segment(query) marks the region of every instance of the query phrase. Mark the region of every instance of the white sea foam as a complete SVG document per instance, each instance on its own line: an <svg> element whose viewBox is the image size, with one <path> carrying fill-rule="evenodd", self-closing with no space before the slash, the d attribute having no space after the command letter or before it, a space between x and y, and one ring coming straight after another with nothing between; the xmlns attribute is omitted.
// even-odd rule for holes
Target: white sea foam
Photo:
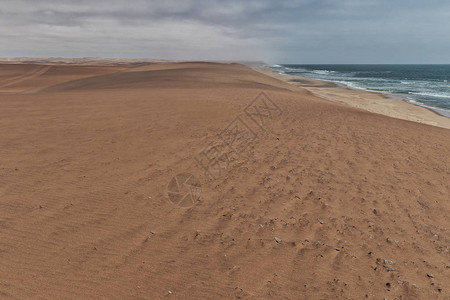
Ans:
<svg viewBox="0 0 450 300"><path fill-rule="evenodd" d="M322 70L314 70L311 72L321 75L327 75L331 73L334 73L334 71Z"/></svg>
<svg viewBox="0 0 450 300"><path fill-rule="evenodd" d="M416 105L430 109L440 114L441 115L448 117L450 117L450 110L444 108L427 105L418 101L417 102L414 98L408 97L406 97L405 100L410 103L412 103Z"/></svg>
<svg viewBox="0 0 450 300"><path fill-rule="evenodd" d="M421 92L407 92L410 94L424 96L434 97L441 98L450 98L450 95L441 93L437 93Z"/></svg>
<svg viewBox="0 0 450 300"><path fill-rule="evenodd" d="M285 67L283 68L289 71L298 72L310 72L306 69L302 68L293 68Z"/></svg>
<svg viewBox="0 0 450 300"><path fill-rule="evenodd" d="M361 90L368 90L357 85L352 82L346 81L335 81L333 82L339 83L352 89Z"/></svg>

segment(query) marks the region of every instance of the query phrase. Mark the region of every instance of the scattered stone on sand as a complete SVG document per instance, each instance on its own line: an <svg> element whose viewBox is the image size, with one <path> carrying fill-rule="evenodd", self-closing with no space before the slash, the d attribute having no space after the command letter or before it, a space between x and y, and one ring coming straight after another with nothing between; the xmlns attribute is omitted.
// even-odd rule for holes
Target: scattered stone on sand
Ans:
<svg viewBox="0 0 450 300"><path fill-rule="evenodd" d="M390 267L386 269L390 272L395 271L397 271L397 269L395 268Z"/></svg>
<svg viewBox="0 0 450 300"><path fill-rule="evenodd" d="M281 239L277 237L275 237L274 240L278 243L282 242L281 241Z"/></svg>

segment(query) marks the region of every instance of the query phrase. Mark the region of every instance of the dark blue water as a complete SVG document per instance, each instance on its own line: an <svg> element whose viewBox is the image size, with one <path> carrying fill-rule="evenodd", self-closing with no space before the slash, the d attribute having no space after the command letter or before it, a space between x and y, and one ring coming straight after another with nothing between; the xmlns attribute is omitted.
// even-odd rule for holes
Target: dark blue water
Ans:
<svg viewBox="0 0 450 300"><path fill-rule="evenodd" d="M450 118L450 65L300 65L290 64L288 65L272 65L271 68L281 73L285 74L301 76L330 81L346 86L350 88L379 92L403 98L407 101L426 107L430 108Z"/></svg>

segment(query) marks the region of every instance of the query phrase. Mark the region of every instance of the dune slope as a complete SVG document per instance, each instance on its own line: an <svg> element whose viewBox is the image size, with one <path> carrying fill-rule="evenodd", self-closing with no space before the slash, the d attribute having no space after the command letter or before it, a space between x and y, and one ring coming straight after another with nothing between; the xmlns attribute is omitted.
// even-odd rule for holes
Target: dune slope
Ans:
<svg viewBox="0 0 450 300"><path fill-rule="evenodd" d="M35 66L10 68L0 79L0 299L54 298L77 299L197 299L201 298L292 299L443 299L449 298L450 184L450 130L386 117L323 100L302 89L261 74L241 65L204 63L170 63L142 67L54 66L41 75ZM189 174L195 178L183 185L178 174ZM66 77L48 76L54 67ZM173 192L186 196L181 203L175 200ZM174 191L173 176L181 189Z"/></svg>

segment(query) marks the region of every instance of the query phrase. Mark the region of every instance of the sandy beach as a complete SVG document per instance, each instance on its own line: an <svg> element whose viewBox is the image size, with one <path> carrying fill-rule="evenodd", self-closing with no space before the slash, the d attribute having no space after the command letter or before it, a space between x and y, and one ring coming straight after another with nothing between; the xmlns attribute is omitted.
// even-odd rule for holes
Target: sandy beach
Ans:
<svg viewBox="0 0 450 300"><path fill-rule="evenodd" d="M244 65L197 62L140 64L106 62L57 64L27 62L0 64L0 288L0 299L448 299L450 295L449 245L450 241L450 129L449 120L426 109L371 93L352 91L310 80L293 82L273 74L269 76Z"/></svg>
<svg viewBox="0 0 450 300"><path fill-rule="evenodd" d="M281 74L269 68L258 66L253 66L254 69L265 74L290 83L308 90L320 97L328 100L348 105L353 107L388 116L395 118L412 121L444 128L450 129L450 118L441 115L432 110L407 102L402 99L392 98L380 93L371 92L346 88L333 83L310 78Z"/></svg>

